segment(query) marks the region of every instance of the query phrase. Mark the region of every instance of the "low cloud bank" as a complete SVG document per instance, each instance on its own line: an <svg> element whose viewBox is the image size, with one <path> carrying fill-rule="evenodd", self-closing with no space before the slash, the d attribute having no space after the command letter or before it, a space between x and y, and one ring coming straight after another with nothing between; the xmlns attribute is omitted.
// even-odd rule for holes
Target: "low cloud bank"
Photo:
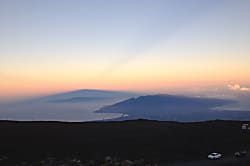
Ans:
<svg viewBox="0 0 250 166"><path fill-rule="evenodd" d="M228 87L230 90L241 91L250 91L250 88L249 87L245 87L238 84L229 84Z"/></svg>

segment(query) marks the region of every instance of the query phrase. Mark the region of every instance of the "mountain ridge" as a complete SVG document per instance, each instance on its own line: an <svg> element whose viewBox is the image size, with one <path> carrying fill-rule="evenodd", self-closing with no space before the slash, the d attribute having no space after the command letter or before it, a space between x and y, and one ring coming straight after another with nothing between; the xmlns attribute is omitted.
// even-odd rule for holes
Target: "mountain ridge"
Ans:
<svg viewBox="0 0 250 166"><path fill-rule="evenodd" d="M219 119L226 120L250 120L250 111L233 111L219 110L215 110L215 108L229 104L235 103L236 101L231 100L211 98L191 97L172 95L165 95L162 94L158 95L152 95L142 96L135 98L130 98L121 102L116 103L112 105L105 106L95 112L100 113L121 113L125 115L115 120L121 120L140 119L140 118L144 119L169 121L202 121Z"/></svg>

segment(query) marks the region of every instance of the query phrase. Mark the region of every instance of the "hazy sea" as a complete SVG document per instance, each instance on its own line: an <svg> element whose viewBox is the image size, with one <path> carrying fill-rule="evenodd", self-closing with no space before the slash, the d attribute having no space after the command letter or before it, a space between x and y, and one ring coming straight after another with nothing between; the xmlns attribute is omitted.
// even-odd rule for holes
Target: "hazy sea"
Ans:
<svg viewBox="0 0 250 166"><path fill-rule="evenodd" d="M62 103L39 101L33 101L16 103L8 104L0 104L0 120L8 120L29 121L66 121L75 122L88 121L103 120L115 118L119 117L123 114L111 113L95 113L95 111L104 106L118 102L115 100L108 100L110 101L84 102L72 103L68 102L66 103Z"/></svg>

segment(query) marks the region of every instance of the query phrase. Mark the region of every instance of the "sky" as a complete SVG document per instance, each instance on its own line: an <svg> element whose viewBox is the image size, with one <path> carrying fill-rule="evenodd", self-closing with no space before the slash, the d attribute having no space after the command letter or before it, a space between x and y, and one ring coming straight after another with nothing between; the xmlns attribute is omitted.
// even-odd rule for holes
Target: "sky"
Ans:
<svg viewBox="0 0 250 166"><path fill-rule="evenodd" d="M147 91L164 92L170 90L216 86L226 86L229 90L249 91L250 75L250 0L244 0L21 0L0 0L0 100L23 96L28 96L80 89L104 89L134 91Z"/></svg>

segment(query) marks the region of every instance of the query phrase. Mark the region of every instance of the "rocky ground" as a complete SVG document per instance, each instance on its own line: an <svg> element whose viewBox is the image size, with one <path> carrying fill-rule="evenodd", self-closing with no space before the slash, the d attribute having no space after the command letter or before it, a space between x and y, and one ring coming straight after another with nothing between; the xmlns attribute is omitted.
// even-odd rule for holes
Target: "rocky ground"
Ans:
<svg viewBox="0 0 250 166"><path fill-rule="evenodd" d="M242 150L250 150L250 131L240 129L243 122L237 121L213 121L190 123L165 122L141 120L134 121L112 122L65 123L59 122L22 122L0 121L0 165L6 166L15 165L21 165L34 166L38 165L49 166L66 166L70 165L74 166L87 165L132 166L148 165L179 166L214 165L218 166L233 165L242 166L249 165L250 161L249 154L241 158L234 157L234 152ZM221 159L214 161L207 159L207 155L212 152L219 152L224 155Z"/></svg>
<svg viewBox="0 0 250 166"><path fill-rule="evenodd" d="M102 166L158 166L158 164L154 163L155 164L147 162L143 159L131 160L121 160L118 158L113 158L109 156L105 157L105 158L106 159L97 161L95 160L88 160L82 161L81 159L75 158L69 158L61 159L53 157L49 157L42 159L34 161L24 161L26 160L20 161L13 161L9 160L7 156L0 156L0 164L3 165L9 166L13 165L24 166L97 166L95 165Z"/></svg>

